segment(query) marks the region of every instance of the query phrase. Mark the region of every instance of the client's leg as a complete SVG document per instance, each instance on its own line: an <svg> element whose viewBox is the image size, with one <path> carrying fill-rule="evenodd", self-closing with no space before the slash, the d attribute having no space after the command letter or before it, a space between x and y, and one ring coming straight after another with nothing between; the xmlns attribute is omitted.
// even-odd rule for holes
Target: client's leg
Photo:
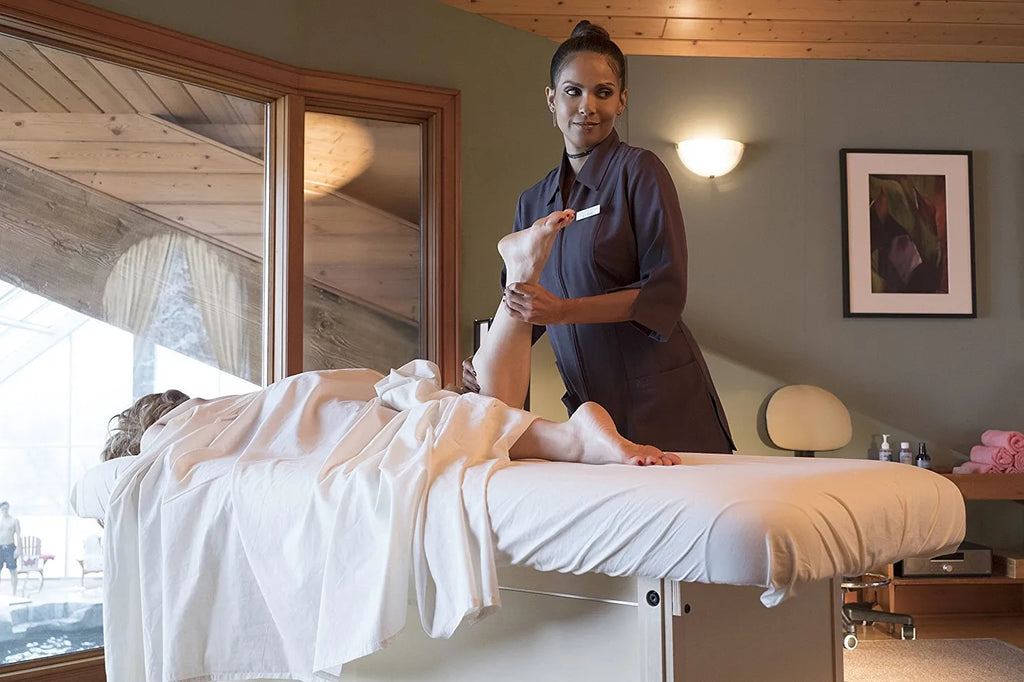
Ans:
<svg viewBox="0 0 1024 682"><path fill-rule="evenodd" d="M474 355L473 362L481 394L497 398L511 406L520 408L524 405L530 378L530 357L532 342L532 324L512 318L503 302L498 308L481 348ZM498 249L505 263L508 283L519 282L536 283L549 255L556 233L574 220L574 211L566 210L553 213L524 230L507 235L499 242Z"/></svg>
<svg viewBox="0 0 1024 682"><path fill-rule="evenodd" d="M641 465L671 465L680 463L679 457L671 453L665 453L652 446L638 445L622 437L617 431L609 413L596 403L588 401L577 409L568 422L560 423L539 419L535 420L510 450L510 458L515 459L532 457L557 461L581 462L591 464L619 463Z"/></svg>

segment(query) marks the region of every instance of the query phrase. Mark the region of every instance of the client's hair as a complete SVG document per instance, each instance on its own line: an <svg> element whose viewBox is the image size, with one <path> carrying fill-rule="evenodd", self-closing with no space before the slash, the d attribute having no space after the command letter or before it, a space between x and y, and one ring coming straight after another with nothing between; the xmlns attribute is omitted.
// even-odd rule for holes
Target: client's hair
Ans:
<svg viewBox="0 0 1024 682"><path fill-rule="evenodd" d="M138 399L132 406L111 418L110 423L116 422L110 429L106 444L101 453L103 462L120 456L139 455L141 439L145 431L166 413L189 399L188 395L176 389L172 389L161 393L148 394Z"/></svg>

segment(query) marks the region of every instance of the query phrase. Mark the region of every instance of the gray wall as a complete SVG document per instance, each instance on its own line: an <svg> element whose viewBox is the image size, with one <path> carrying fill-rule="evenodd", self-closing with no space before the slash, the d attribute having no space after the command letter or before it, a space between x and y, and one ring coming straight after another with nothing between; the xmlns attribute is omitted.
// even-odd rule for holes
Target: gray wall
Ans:
<svg viewBox="0 0 1024 682"><path fill-rule="evenodd" d="M968 452L985 428L1024 428L1024 283L1022 277L1024 198L1024 65L660 58L640 57L630 59L629 141L657 151L673 172L686 215L690 253L690 298L685 315L702 345L720 355L791 383L814 383L834 391L850 408L919 435L934 446ZM978 319L843 319L839 153L841 147L904 149L965 149L974 151L974 197ZM750 146L737 171L713 182L687 172L674 156L673 142L710 131L745 141Z"/></svg>
<svg viewBox="0 0 1024 682"><path fill-rule="evenodd" d="M629 108L620 130L630 143L656 150L675 176L687 222L690 253L690 298L685 316L703 346L729 366L726 406L756 403L735 367L750 367L757 387L767 375L785 383L815 383L833 391L856 412L905 430L892 440L918 435L936 450L966 453L984 428L1024 428L1024 284L1022 280L1024 188L1024 65L766 60L630 57ZM463 97L463 340L468 342L472 318L490 316L497 301L495 241L510 227L516 196L556 163L560 141L541 99L553 43L428 0L326 2L314 0L177 0L91 0L93 4L285 62L348 73L459 88ZM978 319L843 319L838 151L843 146L903 149L973 149ZM711 132L735 137L749 144L739 169L713 182L694 177L679 164L672 146L678 139ZM561 415L548 354L541 348L542 365L535 374L535 404L552 417ZM745 412L729 417L746 425L752 416ZM863 453L868 443L853 443L853 451Z"/></svg>

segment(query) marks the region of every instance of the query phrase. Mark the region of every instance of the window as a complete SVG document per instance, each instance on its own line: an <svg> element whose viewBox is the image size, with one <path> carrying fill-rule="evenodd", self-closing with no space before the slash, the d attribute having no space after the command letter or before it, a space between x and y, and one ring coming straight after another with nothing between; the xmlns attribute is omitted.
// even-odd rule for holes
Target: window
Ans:
<svg viewBox="0 0 1024 682"><path fill-rule="evenodd" d="M304 360L303 346L312 337L303 330L306 283L317 273L303 267L304 124L307 111L360 120L363 125L412 131L419 142L419 252L407 274L418 281L418 318L408 328L405 351L437 361L446 381L454 380L458 367L458 92L307 71L202 42L94 8L48 0L9 4L0 2L0 90L0 127L9 147L0 149L0 161L22 180L22 192L0 196L0 295L0 467L22 476L9 510L42 544L44 590L63 582L79 593L100 593L101 575L86 569L102 531L95 522L69 514L69 489L95 458L109 417L142 392L174 386L201 396L237 392L318 365ZM102 660L92 651L47 659L47 673L24 661L0 669L14 679L102 679ZM39 648L36 654L99 646L95 638L68 643L66 637ZM206 178L170 176L189 153L206 170ZM39 575L20 573L18 590L34 595ZM109 167L90 168L95 156L74 143L92 144ZM83 623L96 622L97 610L87 604L80 615ZM331 351L322 362L342 367L346 356ZM153 112L156 101L181 107L178 112ZM64 114L81 114L72 131ZM8 591L7 570L2 570L0 593ZM356 332L355 341L371 345L377 342ZM124 154L130 140L139 155Z"/></svg>
<svg viewBox="0 0 1024 682"><path fill-rule="evenodd" d="M102 528L95 520L79 518L71 507L72 487L88 468L97 465L110 418L145 394L176 388L190 395L212 396L251 391L264 381L263 339L267 104L15 38L0 36L0 72L6 93L0 114L0 167L7 181L2 199L4 248L0 252L0 501L8 502L6 513L0 504L0 589L8 618L0 617L0 663L13 663L102 647Z"/></svg>

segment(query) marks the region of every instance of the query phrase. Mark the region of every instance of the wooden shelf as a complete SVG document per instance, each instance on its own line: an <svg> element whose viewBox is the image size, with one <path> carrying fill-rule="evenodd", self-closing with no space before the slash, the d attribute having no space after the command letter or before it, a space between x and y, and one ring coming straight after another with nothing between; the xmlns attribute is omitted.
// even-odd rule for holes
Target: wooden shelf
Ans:
<svg viewBox="0 0 1024 682"><path fill-rule="evenodd" d="M1024 500L1024 473L1006 473L963 474L941 473L959 488L965 500Z"/></svg>
<svg viewBox="0 0 1024 682"><path fill-rule="evenodd" d="M898 577L893 575L893 566L889 565L883 570L892 580L888 586L863 593L870 599L875 599L883 610L920 616L940 616L953 622L957 619L981 615L994 616L1004 615L1024 619L1024 579L1000 575L986 576L956 576ZM1024 501L1024 474L953 474L949 472L935 472L944 476L957 486L965 500L1011 500Z"/></svg>
<svg viewBox="0 0 1024 682"><path fill-rule="evenodd" d="M896 586L937 586L966 585L998 585L1007 584L1024 585L1024 579L1014 578L998 575L990 576L968 576L956 577L950 576L906 577L894 577L892 584Z"/></svg>

